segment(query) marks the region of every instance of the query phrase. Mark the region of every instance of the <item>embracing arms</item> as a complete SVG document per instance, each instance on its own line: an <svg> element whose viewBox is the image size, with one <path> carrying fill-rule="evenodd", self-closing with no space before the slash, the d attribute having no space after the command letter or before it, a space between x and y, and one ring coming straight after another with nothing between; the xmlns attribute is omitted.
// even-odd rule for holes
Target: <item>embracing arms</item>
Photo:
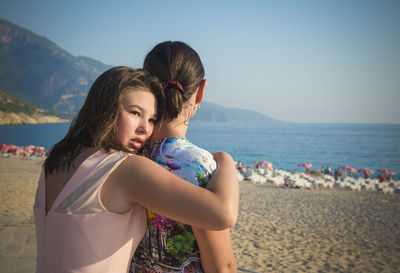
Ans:
<svg viewBox="0 0 400 273"><path fill-rule="evenodd" d="M239 192L234 160L227 153L215 153L214 157L218 165L217 169L208 184L206 189L199 187L187 182L172 174L149 159L139 156L130 156L113 171L102 188L102 201L108 210L118 213L123 213L128 210L136 203L167 217L196 227L212 230L221 230L233 226L237 219Z"/></svg>

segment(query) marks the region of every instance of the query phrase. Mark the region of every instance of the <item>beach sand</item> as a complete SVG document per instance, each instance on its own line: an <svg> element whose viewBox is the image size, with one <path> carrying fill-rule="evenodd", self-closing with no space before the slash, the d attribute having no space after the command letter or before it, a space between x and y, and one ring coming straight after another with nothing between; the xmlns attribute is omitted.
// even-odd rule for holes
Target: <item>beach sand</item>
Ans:
<svg viewBox="0 0 400 273"><path fill-rule="evenodd" d="M240 213L237 224L232 230L233 246L239 266L259 272L399 272L400 262L400 195L388 195L383 193L373 192L329 189L323 190L306 190L282 188L277 188L271 185L257 185L246 183L241 183Z"/></svg>
<svg viewBox="0 0 400 273"><path fill-rule="evenodd" d="M32 208L34 200L37 183L40 173L42 160L25 160L18 158L4 158L0 157L0 194L1 198L0 207L0 272L15 272L26 273L35 272L36 256L36 242Z"/></svg>
<svg viewBox="0 0 400 273"><path fill-rule="evenodd" d="M267 184L253 184L246 182L240 182L241 197L239 218L232 232L233 246L238 265L243 268L258 272L397 272L400 267L400 195L375 192L328 189L324 190L307 190L280 188ZM2 197L0 204L0 272L34 272L35 265L36 247L32 208L37 181L40 174L41 160L24 160L17 158L0 158L0 193Z"/></svg>

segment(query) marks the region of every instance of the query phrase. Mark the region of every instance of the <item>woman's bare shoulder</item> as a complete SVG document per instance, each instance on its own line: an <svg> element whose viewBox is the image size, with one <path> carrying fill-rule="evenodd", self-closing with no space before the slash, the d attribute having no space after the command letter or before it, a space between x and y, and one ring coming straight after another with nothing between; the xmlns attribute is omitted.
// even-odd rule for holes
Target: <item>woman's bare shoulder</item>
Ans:
<svg viewBox="0 0 400 273"><path fill-rule="evenodd" d="M111 179L115 179L121 182L126 181L131 186L137 186L143 183L154 183L159 185L164 184L170 180L179 180L179 178L170 174L169 172L151 160L143 156L139 155L129 155L114 171L110 177Z"/></svg>
<svg viewBox="0 0 400 273"><path fill-rule="evenodd" d="M163 168L151 160L146 157L141 155L131 154L130 156L129 154L121 165L121 169L127 168L132 171L132 170L141 171L150 168L163 171Z"/></svg>

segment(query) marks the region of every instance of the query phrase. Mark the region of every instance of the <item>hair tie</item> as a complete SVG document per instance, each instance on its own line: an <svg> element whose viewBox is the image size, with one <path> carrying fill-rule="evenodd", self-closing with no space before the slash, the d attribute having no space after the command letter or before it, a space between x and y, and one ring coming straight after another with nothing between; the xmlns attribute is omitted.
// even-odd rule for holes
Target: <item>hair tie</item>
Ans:
<svg viewBox="0 0 400 273"><path fill-rule="evenodd" d="M163 85L164 89L168 87L172 87L178 89L183 95L184 91L184 90L181 84L177 81L166 81Z"/></svg>

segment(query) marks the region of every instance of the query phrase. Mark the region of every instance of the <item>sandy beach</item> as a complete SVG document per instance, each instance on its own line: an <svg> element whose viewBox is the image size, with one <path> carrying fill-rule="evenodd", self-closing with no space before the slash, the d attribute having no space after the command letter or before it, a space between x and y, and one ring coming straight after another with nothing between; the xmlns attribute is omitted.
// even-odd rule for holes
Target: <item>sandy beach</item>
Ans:
<svg viewBox="0 0 400 273"><path fill-rule="evenodd" d="M42 160L25 160L18 158L4 158L0 157L0 193L1 197L0 208L0 272L18 272L22 273L35 272L36 256L36 242L32 208L38 179L40 174Z"/></svg>
<svg viewBox="0 0 400 273"><path fill-rule="evenodd" d="M232 230L233 246L239 267L256 272L397 272L400 267L400 194L385 194L381 192L357 191L334 189L308 190L276 187L272 184L255 184L248 182L240 182L241 197L239 218L236 225ZM2 197L0 204L0 272L34 272L36 251L36 245L32 209L37 180L40 174L41 160L24 160L17 158L0 158L0 193Z"/></svg>

